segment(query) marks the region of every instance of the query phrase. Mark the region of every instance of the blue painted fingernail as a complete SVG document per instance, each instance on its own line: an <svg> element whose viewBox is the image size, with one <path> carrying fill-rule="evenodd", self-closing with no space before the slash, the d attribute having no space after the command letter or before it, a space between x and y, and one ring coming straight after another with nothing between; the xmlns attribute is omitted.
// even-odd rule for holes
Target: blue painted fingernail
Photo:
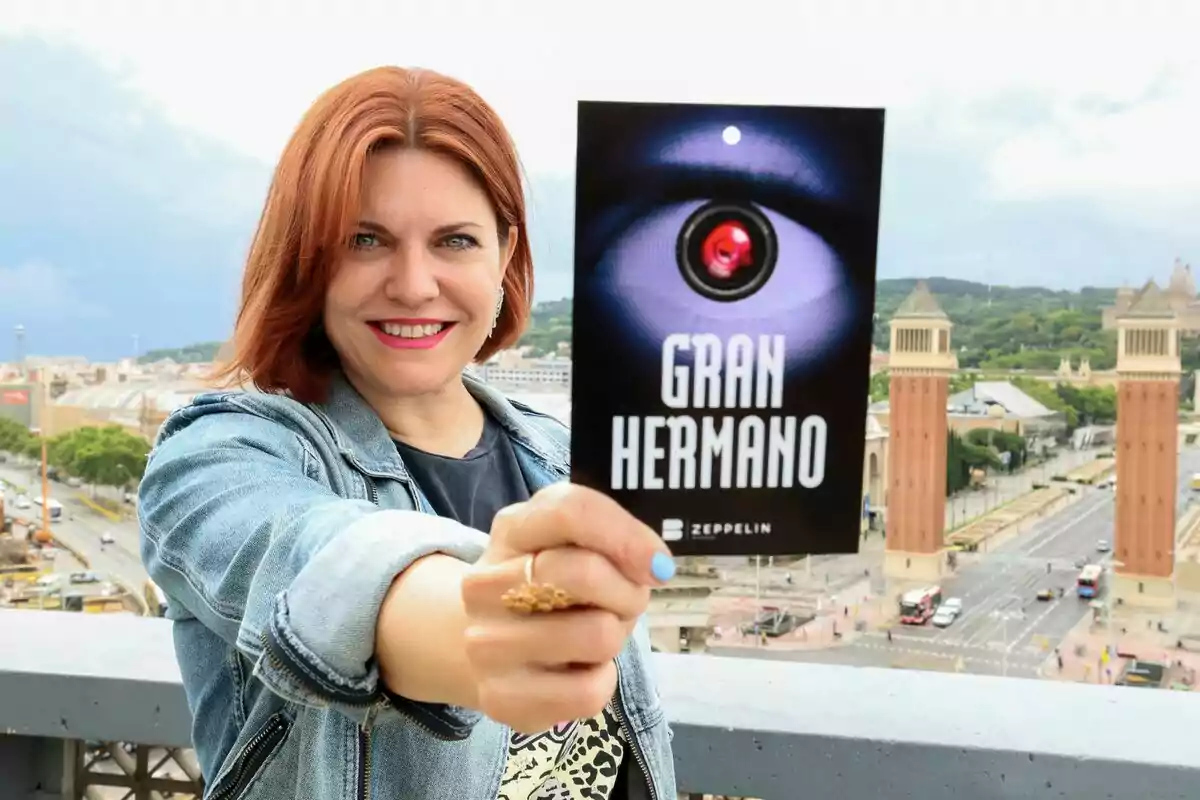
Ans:
<svg viewBox="0 0 1200 800"><path fill-rule="evenodd" d="M676 567L674 560L670 555L662 552L658 552L653 557L651 565L651 570L654 577L659 581L664 583L668 581L675 575Z"/></svg>

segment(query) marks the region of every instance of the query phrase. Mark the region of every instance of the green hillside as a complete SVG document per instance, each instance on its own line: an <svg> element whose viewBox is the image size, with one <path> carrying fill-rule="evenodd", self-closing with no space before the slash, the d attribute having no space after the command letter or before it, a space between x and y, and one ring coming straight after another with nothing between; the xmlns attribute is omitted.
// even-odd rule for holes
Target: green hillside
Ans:
<svg viewBox="0 0 1200 800"><path fill-rule="evenodd" d="M955 325L952 338L962 368L1052 370L1058 367L1062 356L1070 356L1077 366L1079 357L1088 357L1094 370L1111 369L1115 363L1115 332L1101 330L1101 309L1114 302L1115 290L1086 287L1077 292L1051 290L1039 287L990 286L975 282L933 277L927 284ZM887 322L900 304L916 285L916 279L879 280L877 287L875 345L881 349L887 350L889 331Z"/></svg>

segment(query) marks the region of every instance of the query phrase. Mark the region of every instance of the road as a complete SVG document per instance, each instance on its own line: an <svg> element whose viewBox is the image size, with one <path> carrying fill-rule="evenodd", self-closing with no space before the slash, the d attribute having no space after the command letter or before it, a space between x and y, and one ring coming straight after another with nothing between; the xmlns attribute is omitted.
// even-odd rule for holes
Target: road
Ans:
<svg viewBox="0 0 1200 800"><path fill-rule="evenodd" d="M894 659L897 653L908 656L953 659L963 656L967 671L1032 676L1050 652L1090 611L1088 603L1073 593L1080 558L1107 564L1112 555L1098 553L1098 542L1112 543L1115 510L1114 495L1111 490L1082 488L1083 498L991 552L962 556L957 574L943 582L944 596L962 598L965 612L948 628L906 626L894 629L889 643L885 633L868 633L844 649L861 649L875 654L876 659ZM1180 513L1189 501L1191 474L1200 471L1200 449L1181 452L1178 492ZM1064 590L1063 597L1046 602L1035 599L1040 589Z"/></svg>
<svg viewBox="0 0 1200 800"><path fill-rule="evenodd" d="M1081 499L989 552L960 555L957 572L942 583L944 597L961 597L965 611L949 628L895 625L888 640L887 630L877 629L847 635L841 644L821 650L719 648L713 652L733 657L762 657L867 666L895 666L1033 677L1056 646L1090 611L1088 603L1073 593L1080 558L1107 564L1112 555L1097 551L1099 542L1113 543L1115 498L1111 490L1080 487ZM832 572L829 590L838 591L853 580L864 586L863 569L871 569L875 593L883 593L877 577L878 555L868 566L869 553L863 553L844 577ZM1181 452L1178 490L1180 514L1186 508L1190 495L1190 477L1200 470L1200 449ZM1036 600L1040 589L1063 589L1063 596L1049 601Z"/></svg>
<svg viewBox="0 0 1200 800"><path fill-rule="evenodd" d="M130 589L139 592L147 576L140 559L137 527L134 521L114 522L100 515L77 499L78 490L51 482L51 495L64 505L63 518L51 524L55 537L88 558L92 570L125 583ZM40 487L29 470L13 468L6 464L0 466L0 478L31 490L32 497L40 493ZM14 505L17 493L9 491L6 498L6 506L15 517L40 514L39 509L17 510ZM113 534L114 544L101 545L101 535L106 532ZM66 552L59 557L74 563ZM64 564L63 571L71 571Z"/></svg>

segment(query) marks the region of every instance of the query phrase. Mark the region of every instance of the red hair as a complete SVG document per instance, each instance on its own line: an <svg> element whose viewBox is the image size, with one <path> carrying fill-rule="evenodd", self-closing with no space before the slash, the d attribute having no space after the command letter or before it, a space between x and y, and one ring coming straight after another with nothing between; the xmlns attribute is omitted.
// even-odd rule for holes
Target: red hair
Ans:
<svg viewBox="0 0 1200 800"><path fill-rule="evenodd" d="M434 72L383 66L351 77L324 93L307 112L287 145L277 165L247 261L230 360L218 368L217 379L252 383L263 391L287 392L304 403L324 400L337 357L320 324L335 257L357 225L364 166L369 154L383 146L412 147L446 155L463 164L478 180L494 208L501 237L516 229L516 248L503 279L504 301L495 328L475 357L481 361L516 342L526 327L532 299L533 277L520 166L513 142L496 112L466 84Z"/></svg>

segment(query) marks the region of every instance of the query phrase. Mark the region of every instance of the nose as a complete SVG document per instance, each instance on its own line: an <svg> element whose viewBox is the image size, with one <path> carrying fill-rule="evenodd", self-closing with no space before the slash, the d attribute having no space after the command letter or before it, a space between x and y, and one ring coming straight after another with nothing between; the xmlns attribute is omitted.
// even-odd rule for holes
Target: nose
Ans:
<svg viewBox="0 0 1200 800"><path fill-rule="evenodd" d="M387 298L402 307L415 310L437 297L440 293L434 258L423 246L411 245L396 249L389 262L388 274L384 289Z"/></svg>

